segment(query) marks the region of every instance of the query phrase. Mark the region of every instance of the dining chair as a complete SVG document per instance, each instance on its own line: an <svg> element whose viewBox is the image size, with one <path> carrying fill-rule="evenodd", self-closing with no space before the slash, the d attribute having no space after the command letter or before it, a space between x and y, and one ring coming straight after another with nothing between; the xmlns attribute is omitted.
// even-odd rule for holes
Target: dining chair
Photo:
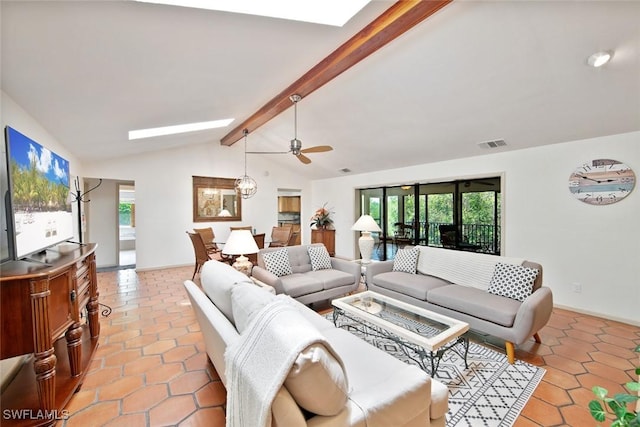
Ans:
<svg viewBox="0 0 640 427"><path fill-rule="evenodd" d="M296 245L299 234L299 232L292 232L290 236L288 241L287 246L292 246Z"/></svg>
<svg viewBox="0 0 640 427"><path fill-rule="evenodd" d="M200 270L203 264L208 261L214 259L219 259L219 254L213 253L208 252L202 237L199 233L192 233L188 231L185 233L187 233L192 243L194 251L195 259L195 265L194 272L192 276L192 281ZM214 256L218 254L218 257Z"/></svg>
<svg viewBox="0 0 640 427"><path fill-rule="evenodd" d="M275 226L272 228L271 237L270 247L284 247L288 245L293 229L290 225L286 226Z"/></svg>
<svg viewBox="0 0 640 427"><path fill-rule="evenodd" d="M229 228L231 231L238 230L247 230L251 231L253 230L252 226L241 226L233 227L233 226Z"/></svg>
<svg viewBox="0 0 640 427"><path fill-rule="evenodd" d="M265 246L265 240L266 234L264 233L260 233L262 234L257 234L253 235L255 241L259 249L263 249ZM252 264L257 265L257 253L253 254L248 254L246 255L249 260Z"/></svg>
<svg viewBox="0 0 640 427"><path fill-rule="evenodd" d="M214 241L215 239L215 235L212 227L208 227L204 228L194 228L194 231L201 236L207 252L213 254L221 251L221 250Z"/></svg>
<svg viewBox="0 0 640 427"><path fill-rule="evenodd" d="M411 225L402 223L403 222L398 222L394 224L394 231L392 243L392 250L396 250L406 245L409 245L413 243L413 229Z"/></svg>

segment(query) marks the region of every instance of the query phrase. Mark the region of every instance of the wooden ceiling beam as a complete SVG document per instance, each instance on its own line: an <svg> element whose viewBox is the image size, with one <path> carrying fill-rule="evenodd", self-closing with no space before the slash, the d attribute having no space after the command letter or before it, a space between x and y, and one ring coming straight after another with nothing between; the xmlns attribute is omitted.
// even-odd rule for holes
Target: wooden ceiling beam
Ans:
<svg viewBox="0 0 640 427"><path fill-rule="evenodd" d="M247 129L250 133L293 105L289 97L293 94L298 94L303 98L330 81L348 69L418 24L451 2L453 0L415 1L400 0L355 35L268 102L256 112L237 126L221 139L221 144L229 146L243 138L243 130Z"/></svg>

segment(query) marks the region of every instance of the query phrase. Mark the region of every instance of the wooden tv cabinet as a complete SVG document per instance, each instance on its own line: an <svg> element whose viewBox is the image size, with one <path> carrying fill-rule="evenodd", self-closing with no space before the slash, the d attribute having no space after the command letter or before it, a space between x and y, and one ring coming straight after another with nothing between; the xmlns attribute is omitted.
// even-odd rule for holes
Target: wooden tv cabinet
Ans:
<svg viewBox="0 0 640 427"><path fill-rule="evenodd" d="M68 415L63 411L73 394L80 387L97 347L100 332L95 254L96 244L63 243L48 249L43 253L30 256L28 261L21 260L4 263L0 268L0 319L2 327L0 342L0 359L33 353L30 361L23 364L19 371L2 393L0 401L0 425L51 425Z"/></svg>

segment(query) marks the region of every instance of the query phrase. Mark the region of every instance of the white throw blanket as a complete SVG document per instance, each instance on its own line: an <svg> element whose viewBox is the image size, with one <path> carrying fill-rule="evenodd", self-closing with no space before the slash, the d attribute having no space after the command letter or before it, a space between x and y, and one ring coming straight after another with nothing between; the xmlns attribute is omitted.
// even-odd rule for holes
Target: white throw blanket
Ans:
<svg viewBox="0 0 640 427"><path fill-rule="evenodd" d="M323 343L328 348L332 348L324 337L309 321L305 319L296 307L282 298L277 298L259 311L252 319L237 341L228 347L225 353L227 388L227 408L226 427L267 427L271 425L271 405L277 392L281 387L300 352L310 345L316 343Z"/></svg>
<svg viewBox="0 0 640 427"><path fill-rule="evenodd" d="M497 263L501 263L518 265L522 265L524 259L499 256L470 252L422 246L417 246L420 250L417 267L418 272L438 277L459 285L474 287L485 291L487 291Z"/></svg>

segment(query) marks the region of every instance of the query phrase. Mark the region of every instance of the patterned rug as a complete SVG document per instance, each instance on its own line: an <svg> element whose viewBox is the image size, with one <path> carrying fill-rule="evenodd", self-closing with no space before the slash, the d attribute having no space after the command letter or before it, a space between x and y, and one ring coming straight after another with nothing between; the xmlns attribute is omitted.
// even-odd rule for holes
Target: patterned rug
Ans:
<svg viewBox="0 0 640 427"><path fill-rule="evenodd" d="M435 378L449 387L449 411L445 420L448 427L476 426L499 427L512 426L524 406L543 377L545 370L518 360L514 365L509 364L506 355L471 341L467 357L468 369L464 367L464 359L454 351L446 351L436 373ZM418 364L404 353L399 344L390 339L378 336L374 333L379 327L367 323L369 333L363 332L362 326L341 316L338 321L338 325L382 350L407 363ZM393 314L395 323L400 323L406 328L419 333L428 333L431 327L398 314ZM326 318L333 322L332 313L327 313Z"/></svg>

